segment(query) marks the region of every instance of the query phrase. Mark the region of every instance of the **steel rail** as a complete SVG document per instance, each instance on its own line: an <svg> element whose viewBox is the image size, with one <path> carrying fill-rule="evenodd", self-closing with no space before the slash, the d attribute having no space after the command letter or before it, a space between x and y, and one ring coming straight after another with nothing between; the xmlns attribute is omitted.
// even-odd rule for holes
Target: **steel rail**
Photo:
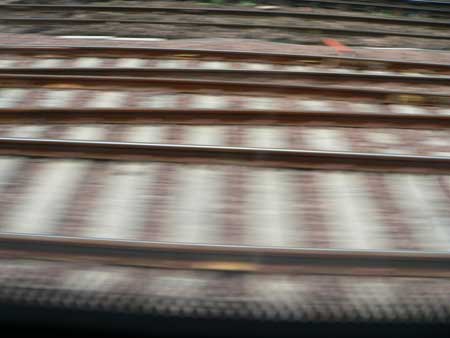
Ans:
<svg viewBox="0 0 450 338"><path fill-rule="evenodd" d="M8 233L0 233L0 256L10 258L61 261L98 263L131 266L140 266L156 268L247 272L260 273L314 274L339 275L396 276L446 278L450 277L450 252L410 251L354 250L303 248L293 248L194 244L101 239Z"/></svg>
<svg viewBox="0 0 450 338"><path fill-rule="evenodd" d="M433 0L420 0L422 1L414 0L414 3L410 0L383 0L376 3L381 3L381 4L385 3L387 4L398 3L404 5L416 6L419 8L425 8L428 6L438 6L440 7L442 5L446 6L450 6L450 2L445 2L446 0L439 1ZM364 2L373 3L373 1L369 0L359 0L359 2Z"/></svg>
<svg viewBox="0 0 450 338"><path fill-rule="evenodd" d="M39 10L51 10L60 11L71 10L94 11L121 12L165 12L195 14L202 13L206 14L229 15L281 16L316 19L351 21L359 21L375 23L381 23L405 25L425 25L439 27L450 27L450 21L423 20L396 18L390 18L371 16L362 16L335 14L328 14L303 12L280 10L263 10L251 9L192 7L177 7L169 6L165 7L155 6L133 6L103 5L41 5L9 4L0 4L0 9Z"/></svg>
<svg viewBox="0 0 450 338"><path fill-rule="evenodd" d="M0 49L0 55L10 54L40 56L47 54L54 56L74 57L74 55L84 56L115 57L150 57L155 58L172 57L184 59L196 58L217 59L279 63L298 64L298 62L311 63L322 63L338 65L348 67L367 68L367 66L380 67L385 70L400 71L429 71L447 74L450 74L450 64L436 63L417 62L383 59L360 58L347 56L300 54L258 52L225 50L198 49L178 48L158 48L124 47L54 46L2 46Z"/></svg>
<svg viewBox="0 0 450 338"><path fill-rule="evenodd" d="M220 27L234 29L260 29L283 30L300 31L309 34L320 34L325 33L333 35L338 34L338 35L369 36L397 36L415 38L443 40L450 40L448 35L421 34L419 33L408 33L396 31L369 30L359 29L353 29L321 27L311 27L307 25L297 25L293 26L287 25L250 24L230 23L205 22L199 21L174 21L166 20L162 21L158 20L138 20L116 19L84 19L62 18L24 18L0 17L0 23L5 24L45 24L43 25L66 24L106 24L110 23L125 24L171 25L180 26Z"/></svg>
<svg viewBox="0 0 450 338"><path fill-rule="evenodd" d="M62 84L67 88L72 87L78 87L90 88L94 87L107 88L122 87L135 88L150 87L171 88L178 90L190 91L194 92L200 90L204 91L241 92L245 90L247 94L253 91L257 94L267 93L306 95L321 97L335 97L354 98L377 99L386 102L400 102L405 103L410 102L419 103L450 104L450 93L425 93L417 91L390 90L380 89L365 89L356 87L342 86L288 84L235 81L230 81L186 79L150 78L138 77L89 76L38 75L29 74L0 74L0 87L19 86L25 87L58 86Z"/></svg>
<svg viewBox="0 0 450 338"><path fill-rule="evenodd" d="M401 10L413 12L420 12L421 14L426 13L431 14L442 15L450 13L450 10L447 8L443 9L439 7L440 8L435 8L436 4L392 4L387 3L381 4L376 4L372 1L368 2L360 1L330 0L296 0L295 3L296 6L303 5L317 5L318 7L331 8L335 8L339 9L343 6L347 7L354 9L364 8L381 9ZM431 5L434 8L430 8Z"/></svg>
<svg viewBox="0 0 450 338"><path fill-rule="evenodd" d="M343 111L328 112L287 110L213 109L168 108L164 109L128 108L0 108L0 123L55 123L59 124L72 123L116 123L139 124L143 123L213 125L221 124L258 125L277 125L296 126L300 125L323 126L361 127L385 127L427 129L450 129L450 115L424 114L363 113Z"/></svg>
<svg viewBox="0 0 450 338"><path fill-rule="evenodd" d="M419 8L423 8L429 6L439 6L439 7L443 5L446 6L450 6L450 2L445 2L448 0L440 0L442 1L436 0L386 0L381 0L383 1L378 1L378 3L384 3L389 4L396 3L405 4L413 6L418 6ZM360 2L367 2L372 3L372 1L370 0L357 0Z"/></svg>
<svg viewBox="0 0 450 338"><path fill-rule="evenodd" d="M371 84L379 82L426 83L445 85L450 84L450 76L416 75L386 74L373 74L350 72L314 71L260 70L234 69L212 69L190 68L160 68L138 67L134 68L120 67L63 67L43 68L15 67L13 68L0 68L0 74L31 74L54 75L73 75L80 76L84 75L95 76L120 76L143 77L160 77L169 76L177 78L182 77L196 77L200 76L204 79L209 76L214 77L235 77L239 78L258 77L269 77L274 80L281 79L303 79L343 81L348 80L352 81L365 80L370 81Z"/></svg>
<svg viewBox="0 0 450 338"><path fill-rule="evenodd" d="M169 144L69 140L59 139L9 138L0 138L0 155L36 157L59 158L99 159L116 160L156 161L182 163L230 164L282 168L291 168L337 170L380 171L397 172L450 173L450 157L420 156L343 152L317 151L285 149L238 147Z"/></svg>
<svg viewBox="0 0 450 338"><path fill-rule="evenodd" d="M435 14L446 14L450 13L450 9L425 8L416 6L408 5L398 5L382 4L378 4L371 2L352 1L336 0L296 0L296 5L302 4L317 5L320 7L331 8L339 8L343 5L352 8L363 8L381 9L404 10L413 12L417 12Z"/></svg>

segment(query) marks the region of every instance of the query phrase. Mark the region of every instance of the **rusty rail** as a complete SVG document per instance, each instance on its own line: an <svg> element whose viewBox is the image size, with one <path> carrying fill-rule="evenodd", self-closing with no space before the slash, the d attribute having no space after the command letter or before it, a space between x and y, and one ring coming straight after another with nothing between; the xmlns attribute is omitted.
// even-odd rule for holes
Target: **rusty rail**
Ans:
<svg viewBox="0 0 450 338"><path fill-rule="evenodd" d="M317 5L320 7L331 8L335 8L340 9L343 5L352 9L365 8L365 9L369 8L377 10L383 10L389 9L399 11L407 11L424 13L435 14L447 14L450 12L449 9L434 8L430 8L431 4L418 4L414 5L396 4L390 4L382 3L382 4L370 2L360 1L331 0L330 0L296 0L296 5L302 4ZM424 8L424 5L428 7L429 8Z"/></svg>
<svg viewBox="0 0 450 338"><path fill-rule="evenodd" d="M110 58L113 57L125 57L162 58L169 57L181 59L202 58L209 59L267 62L273 63L300 64L321 64L360 69L373 68L391 71L432 72L437 73L450 74L450 64L436 63L417 62L383 59L360 58L347 56L280 53L254 52L248 51L219 50L178 48L159 48L125 47L63 46L2 46L0 49L0 55L11 54L30 56L43 56L48 55L55 57L93 56Z"/></svg>
<svg viewBox="0 0 450 338"><path fill-rule="evenodd" d="M282 168L300 168L307 169L314 168L328 170L343 170L432 173L450 173L450 157L397 155L366 153L340 152L261 148L168 144L96 141L88 141L53 139L14 138L0 138L0 155L27 156L34 157L96 159L150 161L157 161L183 163L230 164Z"/></svg>
<svg viewBox="0 0 450 338"><path fill-rule="evenodd" d="M336 0L296 0L296 5L309 5L321 7L326 8L336 8L338 9L344 7L354 9L369 8L381 10L379 9L390 9L394 11L407 11L424 13L433 14L440 15L438 14L444 15L450 12L448 8L443 9L441 4L422 3L420 4L393 4L389 2L379 3L373 3L373 1L358 1ZM6 6L15 6L13 4ZM144 7L149 8L150 6Z"/></svg>
<svg viewBox="0 0 450 338"><path fill-rule="evenodd" d="M426 13L432 15L448 15L449 9L434 8L430 8L431 4L426 4L428 8L424 8L423 4L412 5L398 4L388 4L384 3L382 4L370 2L362 1L330 0L296 0L296 4L297 6L301 4L305 5L309 5L321 7L326 8L334 8L339 9L344 7L357 10L362 8L367 9L384 10L389 9L395 11L402 11L413 12Z"/></svg>
<svg viewBox="0 0 450 338"><path fill-rule="evenodd" d="M329 112L284 110L219 109L163 108L58 108L0 108L0 123L126 123L130 124L151 123L174 124L203 124L207 125L228 124L274 125L305 125L328 126L358 126L407 128L424 129L450 129L450 115L424 114L361 113L356 112L340 111Z"/></svg>
<svg viewBox="0 0 450 338"><path fill-rule="evenodd" d="M79 262L83 262L133 266L140 266L157 268L252 272L257 273L268 273L346 275L432 277L445 278L450 277L450 252L355 250L265 247L196 244L118 240L6 233L0 233L0 256L7 258Z"/></svg>
<svg viewBox="0 0 450 338"><path fill-rule="evenodd" d="M143 13L162 12L173 13L230 15L239 16L243 15L254 16L282 16L302 18L348 21L356 21L391 24L406 25L425 25L437 27L450 27L450 21L444 21L416 19L392 18L369 16L366 15L362 16L351 15L314 13L306 12L279 10L261 10L253 9L231 8L184 7L164 6L133 6L103 5L57 5L1 4L0 9L11 10L25 10L66 11L71 10L116 12L125 13L134 12Z"/></svg>
<svg viewBox="0 0 450 338"><path fill-rule="evenodd" d="M375 99L387 102L410 103L417 103L449 104L450 93L425 93L418 91L388 90L382 89L365 89L356 87L342 86L287 84L235 81L223 81L188 79L178 79L131 77L95 76L74 76L19 74L0 74L0 87L17 86L29 87L54 86L58 87L62 84L67 88L72 86L78 88L82 87L87 88L99 87L104 88L124 87L135 88L157 87L188 91L203 91L240 92L244 90L248 93L253 92L260 95L264 93L281 94L309 95L321 98L327 97L344 98L355 97L367 99Z"/></svg>
<svg viewBox="0 0 450 338"><path fill-rule="evenodd" d="M188 68L157 68L139 67L131 68L109 67L90 67L84 68L70 67L39 68L19 67L14 68L0 68L0 74L24 74L47 75L73 75L80 76L84 75L95 76L160 77L168 76L175 77L201 77L206 80L209 77L229 77L248 78L269 77L274 80L281 79L303 79L344 81L348 80L352 81L365 80L373 83L389 81L389 82L412 83L427 83L443 85L450 85L450 76L405 75L395 74L371 74L348 72L349 73L325 71L297 71L275 70L251 70L229 69L210 69Z"/></svg>
<svg viewBox="0 0 450 338"><path fill-rule="evenodd" d="M44 17L36 18L0 17L0 23L5 24L42 24L46 26L51 25L72 25L81 24L85 25L94 24L104 24L113 23L138 25L136 24L155 25L194 26L207 27L219 27L233 29L264 29L277 30L300 31L307 34L319 34L326 33L330 35L361 36L397 36L413 38L433 39L440 40L450 40L448 35L421 34L419 33L408 33L397 31L367 30L361 29L330 28L326 27L313 27L306 25L298 25L252 24L228 23L224 23L197 21L189 20L190 21L150 20L107 19L86 19L58 18Z"/></svg>

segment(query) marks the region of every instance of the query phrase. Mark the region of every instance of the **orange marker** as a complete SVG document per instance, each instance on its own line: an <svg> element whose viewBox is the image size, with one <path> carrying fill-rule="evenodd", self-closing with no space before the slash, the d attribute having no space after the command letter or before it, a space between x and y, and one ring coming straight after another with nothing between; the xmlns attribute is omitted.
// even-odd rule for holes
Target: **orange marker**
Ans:
<svg viewBox="0 0 450 338"><path fill-rule="evenodd" d="M322 40L325 44L333 48L339 53L348 53L352 52L352 49L344 45L338 41L333 39L327 38Z"/></svg>

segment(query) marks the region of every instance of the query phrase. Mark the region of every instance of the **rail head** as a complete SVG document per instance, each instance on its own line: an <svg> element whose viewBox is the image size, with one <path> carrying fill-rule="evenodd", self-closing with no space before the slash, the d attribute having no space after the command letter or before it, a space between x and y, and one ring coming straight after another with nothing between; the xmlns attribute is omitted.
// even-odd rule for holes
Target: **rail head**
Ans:
<svg viewBox="0 0 450 338"><path fill-rule="evenodd" d="M362 112L350 112L346 110L329 112L322 112L303 110L284 110L270 109L264 110L238 109L215 109L163 108L158 109L154 108L31 108L0 108L0 124L33 123L61 124L82 123L120 123L139 124L144 123L198 125L237 125L269 125L298 126L303 125L314 126L339 126L350 127L359 126L407 128L422 129L450 129L450 115L430 114L423 113L419 114L407 113L402 114L384 113L375 113L369 114Z"/></svg>
<svg viewBox="0 0 450 338"><path fill-rule="evenodd" d="M174 269L183 269L264 273L348 275L390 276L408 276L442 278L450 278L450 252L410 251L356 250L305 248L292 248L249 246L217 245L117 240L10 233L0 233L0 257L22 259L46 259L56 261L92 262L117 265L135 266Z"/></svg>
<svg viewBox="0 0 450 338"><path fill-rule="evenodd" d="M269 77L275 80L292 79L337 80L341 81L350 80L366 80L372 83L385 82L415 83L450 84L450 76L440 75L439 76L420 74L409 75L397 74L378 74L354 72L340 72L320 70L311 71L271 70L229 69L176 68L142 67L131 68L123 67L57 67L51 68L10 67L6 68L0 68L0 74L12 74L47 75L70 76L83 76L87 74L90 76L100 76L149 77L173 76L177 78L202 76L203 78L214 77L246 78L249 77Z"/></svg>
<svg viewBox="0 0 450 338"><path fill-rule="evenodd" d="M100 159L128 161L156 161L180 163L204 164L222 164L243 165L276 168L305 169L340 170L377 171L410 173L424 173L429 174L450 172L450 158L446 157L363 153L319 151L288 149L193 145L179 144L165 144L95 141L52 139L6 138L0 138L0 155L58 158Z"/></svg>

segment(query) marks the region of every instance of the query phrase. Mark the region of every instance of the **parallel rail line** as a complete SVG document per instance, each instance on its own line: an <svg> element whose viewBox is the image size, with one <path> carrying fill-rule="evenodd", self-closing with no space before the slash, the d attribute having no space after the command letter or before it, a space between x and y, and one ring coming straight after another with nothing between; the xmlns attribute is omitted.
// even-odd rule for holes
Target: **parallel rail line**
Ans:
<svg viewBox="0 0 450 338"><path fill-rule="evenodd" d="M443 9L441 3L437 4L424 3L418 4L404 4L380 3L373 3L373 1L353 1L339 0L335 1L329 0L296 0L294 5L298 6L302 5L322 7L323 8L331 8L340 9L344 7L347 9L356 9L354 10L363 9L390 10L396 11L417 12L422 14L437 15L445 16L450 11L447 7Z"/></svg>
<svg viewBox="0 0 450 338"><path fill-rule="evenodd" d="M217 90L225 92L240 92L244 90L248 92L254 91L260 94L265 92L287 94L297 94L325 97L341 97L346 98L358 96L360 98L382 100L386 102L401 102L430 103L446 105L450 103L450 93L423 93L416 91L390 90L380 89L363 89L358 87L318 85L263 83L259 82L229 81L186 79L151 78L135 77L91 76L36 75L31 74L0 74L0 87L21 86L25 87L58 86L62 84L66 87L72 86L89 88L96 87L104 88L117 87L132 87L136 88L151 87L172 88L178 90L192 91L201 90Z"/></svg>
<svg viewBox="0 0 450 338"><path fill-rule="evenodd" d="M450 252L404 251L376 251L303 248L289 248L242 246L190 244L99 239L74 237L17 234L13 233L0 233L0 255L13 258L61 261L98 263L131 266L141 266L158 268L268 273L346 275L385 276L399 276L445 278L450 277Z"/></svg>
<svg viewBox="0 0 450 338"><path fill-rule="evenodd" d="M350 80L366 80L371 82L371 84L379 82L422 83L427 83L445 85L450 84L450 76L405 75L393 74L382 74L348 73L324 71L297 71L275 70L250 70L228 69L210 69L188 68L155 68L141 67L131 68L109 67L88 67L84 68L70 67L37 68L21 67L15 67L13 68L0 68L0 74L30 74L53 75L73 75L80 76L88 74L91 76L113 76L144 77L162 77L166 76L179 77L189 77L226 76L243 78L252 77L269 77L274 80L279 79L305 79L328 80L337 80L341 81Z"/></svg>
<svg viewBox="0 0 450 338"><path fill-rule="evenodd" d="M303 18L347 21L360 21L365 22L390 24L409 25L424 25L438 27L450 27L450 21L424 20L397 18L391 18L371 16L360 16L331 14L313 13L292 11L243 9L192 7L179 7L169 6L165 7L149 6L143 6L93 5L35 5L13 4L2 4L0 8L8 10L14 9L23 10L42 10L63 11L72 10L118 12L125 13L134 12L143 13L160 12L198 14L234 15L237 16L245 15L264 16L283 16Z"/></svg>
<svg viewBox="0 0 450 338"><path fill-rule="evenodd" d="M352 9L357 8L368 8L380 10L383 9L399 10L403 10L413 12L417 12L433 14L442 14L442 15L450 13L450 9L444 8L446 9L425 7L423 6L427 4L422 4L414 6L413 5L385 4L386 3L381 4L373 3L372 1L368 2L361 1L329 0L296 0L296 5L303 4L318 5L319 7L334 8L339 8L343 6L347 6Z"/></svg>
<svg viewBox="0 0 450 338"><path fill-rule="evenodd" d="M56 158L100 159L115 160L157 161L181 163L231 164L281 168L312 168L330 170L345 170L430 173L450 173L450 157L397 155L345 152L314 151L286 149L238 147L143 143L126 142L86 141L57 139L9 138L0 138L0 155L5 155Z"/></svg>
<svg viewBox="0 0 450 338"><path fill-rule="evenodd" d="M347 126L354 127L363 127L368 126L425 129L450 129L450 115L422 114L363 113L343 111L326 112L289 110L213 109L167 108L160 109L106 108L31 108L0 108L0 123L125 123L130 124L151 123L174 124L195 124L214 125L218 124L285 125Z"/></svg>
<svg viewBox="0 0 450 338"><path fill-rule="evenodd" d="M0 55L9 54L13 54L29 56L42 56L46 54L57 56L73 57L76 55L82 56L117 57L147 57L155 58L172 57L185 59L196 58L208 58L244 61L252 60L262 62L285 63L294 64L299 62L314 63L329 63L360 68L365 68L368 66L381 66L384 70L401 71L426 71L446 74L450 74L450 64L417 62L382 59L361 58L346 56L315 55L309 54L272 53L262 52L252 52L225 50L196 49L180 48L153 48L131 47L114 47L62 46L31 46L27 47L19 46L2 46L0 49Z"/></svg>
<svg viewBox="0 0 450 338"><path fill-rule="evenodd" d="M166 20L162 21L154 20L138 20L116 19L84 19L62 18L20 18L0 17L0 23L5 24L41 24L45 26L59 24L66 25L87 24L106 24L110 23L121 24L135 24L164 25L186 26L217 27L236 29L260 29L300 31L309 34L319 34L326 33L331 35L335 35L370 36L397 36L415 38L442 40L450 40L449 35L420 34L418 33L406 33L395 31L367 30L357 29L334 28L322 27L312 27L305 25L282 25L223 23L198 21L174 21Z"/></svg>
<svg viewBox="0 0 450 338"><path fill-rule="evenodd" d="M424 7L425 4L419 4L415 6L411 5L387 4L385 3L381 4L375 3L372 1L369 2L361 1L329 0L296 0L295 3L297 5L309 5L327 8L332 8L339 9L343 7L354 9L362 9L389 10L405 11L412 12L427 13L431 15L444 15L449 14L450 10L448 9Z"/></svg>
<svg viewBox="0 0 450 338"><path fill-rule="evenodd" d="M429 6L436 7L446 6L450 6L450 2L445 2L448 0L412 0L414 1L408 0L383 0L377 2L380 3L393 4L398 3L404 5L404 4L408 4L412 6L417 6L420 8L425 8ZM371 3L371 1L369 0L359 0L359 2L367 2Z"/></svg>

